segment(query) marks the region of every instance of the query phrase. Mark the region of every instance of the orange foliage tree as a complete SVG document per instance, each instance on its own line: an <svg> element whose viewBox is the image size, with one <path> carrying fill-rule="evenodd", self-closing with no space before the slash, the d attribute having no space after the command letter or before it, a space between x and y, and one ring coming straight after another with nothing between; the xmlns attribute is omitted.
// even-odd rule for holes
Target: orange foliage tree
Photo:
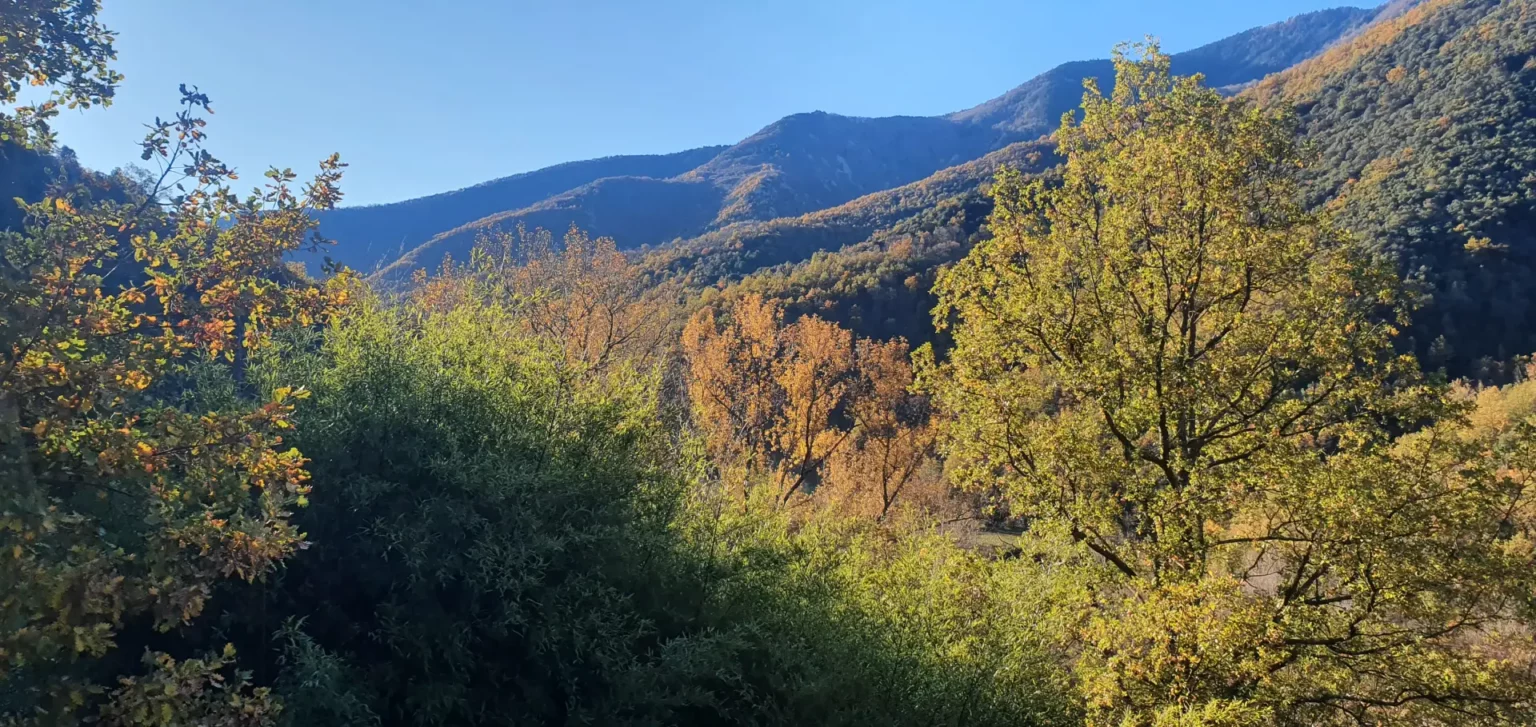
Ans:
<svg viewBox="0 0 1536 727"><path fill-rule="evenodd" d="M740 486L745 496L751 473L776 468L775 433L784 398L775 375L775 365L781 350L782 312L776 305L754 296L739 300L723 320L712 307L703 308L693 316L683 330L682 344L689 367L689 395L695 418L710 456L720 469L724 480Z"/></svg>
<svg viewBox="0 0 1536 727"><path fill-rule="evenodd" d="M849 331L813 315L785 325L779 303L753 295L734 301L727 313L708 306L694 315L683 331L683 347L690 374L688 391L706 447L725 480L747 496L754 483L769 483L772 501L782 506L814 494L815 501L855 514L883 520L912 492L920 470L933 459L933 441L925 400L909 391L913 378L905 341L856 340ZM930 490L943 489L934 481Z"/></svg>
<svg viewBox="0 0 1536 727"><path fill-rule="evenodd" d="M908 344L900 339L886 342L859 340L856 349L856 370L848 402L848 412L855 425L853 441L830 460L828 475L816 494L828 504L852 513L884 522L902 501L934 513L944 507L949 489L938 475L935 459L935 431L931 424L927 398L911 391L914 380Z"/></svg>
<svg viewBox="0 0 1536 727"><path fill-rule="evenodd" d="M807 316L779 331L780 353L770 364L774 382L782 393L780 406L770 434L777 466L772 470L780 502L786 503L818 482L825 464L849 439L851 432L836 426L833 418L848 396L854 366L852 336L849 331L815 316Z"/></svg>
<svg viewBox="0 0 1536 727"><path fill-rule="evenodd" d="M591 373L603 373L622 363L643 366L657 361L676 318L677 305L666 286L658 286L607 237L593 238L573 225L558 246L549 231L541 229L530 231L521 225L513 232L498 230L481 237L466 264L446 263L438 275L419 273L412 292L419 304L443 309L468 298L495 303L514 314L530 334L562 346L569 362Z"/></svg>

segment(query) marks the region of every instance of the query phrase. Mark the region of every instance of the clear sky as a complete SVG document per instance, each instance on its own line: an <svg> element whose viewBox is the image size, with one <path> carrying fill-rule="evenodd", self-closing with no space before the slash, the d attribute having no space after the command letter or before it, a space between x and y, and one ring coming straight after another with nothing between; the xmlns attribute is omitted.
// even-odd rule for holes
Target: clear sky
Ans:
<svg viewBox="0 0 1536 727"><path fill-rule="evenodd" d="M349 205L387 202L448 190L561 162L618 154L659 153L737 141L786 114L816 110L862 116L941 114L978 104L1061 62L1106 56L1113 43L1153 34L1173 53L1300 13L1351 3L1346 0L177 0L104 0L103 22L120 33L118 70L127 76L112 108L67 113L54 127L89 167L109 168L134 161L143 123L174 112L179 82L199 85L215 102L209 129L211 151L255 180L267 166L290 166L301 173L334 150L352 165L343 184Z"/></svg>

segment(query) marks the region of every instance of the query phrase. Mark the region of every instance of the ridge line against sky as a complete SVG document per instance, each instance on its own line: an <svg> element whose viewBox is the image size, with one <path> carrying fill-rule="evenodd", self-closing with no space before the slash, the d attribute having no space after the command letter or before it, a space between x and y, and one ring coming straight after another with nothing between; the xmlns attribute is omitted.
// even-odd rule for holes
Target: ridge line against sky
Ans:
<svg viewBox="0 0 1536 727"><path fill-rule="evenodd" d="M377 204L424 196L565 162L624 154L656 154L739 141L785 115L818 110L854 116L941 115L980 104L1063 62L1106 57L1114 43L1155 34L1174 53L1307 12L1363 3L1317 0L1076 0L987 0L852 2L845 0L722 3L709 0L546 2L355 0L273 0L263 3L209 3L198 0L103 0L103 20L119 34L117 68L127 77L112 108L65 113L54 127L88 167L107 169L136 162L143 123L173 113L178 83L195 84L214 99L209 148L252 180L269 166L289 166L303 174L334 150L352 165L343 184L347 205Z"/></svg>

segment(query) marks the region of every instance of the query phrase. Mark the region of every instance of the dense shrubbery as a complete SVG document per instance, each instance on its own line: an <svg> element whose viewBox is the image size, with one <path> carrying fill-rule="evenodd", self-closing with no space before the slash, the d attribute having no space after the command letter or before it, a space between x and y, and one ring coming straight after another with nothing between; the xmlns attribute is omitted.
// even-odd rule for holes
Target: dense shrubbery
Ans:
<svg viewBox="0 0 1536 727"><path fill-rule="evenodd" d="M1066 716L1064 697L1035 630L994 585L1001 571L934 536L892 543L862 526L827 519L791 531L785 516L699 489L697 467L674 455L689 445L669 435L646 373L627 372L587 379L550 340L526 336L508 311L468 303L443 311L364 305L327 333L315 352L272 363L259 374L274 381L303 381L315 394L296 422L316 491L296 521L315 544L254 598L234 597L233 616L254 642L241 653L262 654L260 625L283 624L282 664L270 663L292 724L500 724L776 724L959 723L1041 724Z"/></svg>

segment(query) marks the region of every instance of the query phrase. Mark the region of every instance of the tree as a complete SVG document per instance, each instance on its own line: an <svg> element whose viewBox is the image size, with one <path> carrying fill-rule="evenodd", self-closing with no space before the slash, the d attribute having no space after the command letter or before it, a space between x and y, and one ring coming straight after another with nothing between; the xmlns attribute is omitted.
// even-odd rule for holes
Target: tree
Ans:
<svg viewBox="0 0 1536 727"><path fill-rule="evenodd" d="M946 488L934 478L923 478L918 471L932 462L934 436L925 397L910 392L913 377L905 341L882 342L855 338L848 330L816 316L805 316L785 326L779 304L751 294L733 301L725 317L709 306L695 314L683 331L683 350L690 368L689 395L706 447L724 479L749 496L752 483L761 480L771 484L771 499L782 506L810 494L820 504L876 520L884 520L904 500L932 509L944 499Z"/></svg>
<svg viewBox="0 0 1536 727"><path fill-rule="evenodd" d="M52 137L46 126L46 120L56 115L60 106L73 109L109 104L122 76L110 68L110 62L115 59L114 35L95 18L100 9L98 0L15 0L0 9L0 105L13 106L18 100L23 86L54 87L51 99L37 104L11 109L9 115L0 111L0 142L12 141L46 147L52 146Z"/></svg>
<svg viewBox="0 0 1536 727"><path fill-rule="evenodd" d="M1518 669L1484 652L1530 588L1530 555L1510 546L1502 523L1522 491L1485 462L1490 450L1458 436L1458 408L1391 347L1405 310L1390 272L1299 201L1296 173L1305 160L1291 120L1169 74L1168 60L1154 45L1116 54L1117 84L1108 98L1088 83L1081 122L1068 115L1055 138L1067 164L1059 187L1000 174L991 224L994 235L938 281L937 325L955 324L953 354L924 375L948 417L944 449L958 482L976 489L1001 488L1036 533L1060 533L1100 556L1117 575L1085 612L1078 669L1094 724L1258 724L1442 718L1458 713L1492 721L1531 707ZM1437 419L1443 422L1401 439L1395 434Z"/></svg>
<svg viewBox="0 0 1536 727"><path fill-rule="evenodd" d="M780 502L785 503L815 487L827 462L847 442L850 431L837 427L833 417L848 395L849 379L853 369L853 337L847 330L813 315L801 319L780 331L781 352L771 363L774 380L783 394L783 403L769 436L778 463L773 474Z"/></svg>
<svg viewBox="0 0 1536 727"><path fill-rule="evenodd" d="M482 236L465 265L446 263L440 275L419 275L412 293L421 304L446 309L471 298L494 303L517 315L530 335L562 342L568 362L596 375L626 364L644 367L655 364L678 320L676 303L669 299L670 288L656 284L607 237L594 239L573 225L558 246L547 229L530 231L520 225L514 232L498 231Z"/></svg>
<svg viewBox="0 0 1536 727"><path fill-rule="evenodd" d="M103 690L93 679L112 675L111 653L129 623L148 620L159 633L173 630L200 615L216 583L226 579L260 580L305 542L288 517L308 493L305 458L283 442L300 389L280 388L262 402L239 396L217 404L197 396L193 376L199 368L223 368L237 381L248 352L262 348L276 331L322 323L351 294L348 275L320 285L295 278L282 266L283 255L311 243L312 211L334 205L342 164L332 156L303 191L294 191L292 171L270 171L267 186L242 199L227 187L235 175L202 147L207 96L183 88L183 109L173 120L154 124L145 142L145 158L162 162L159 179L131 203L92 202L87 195L63 193L26 207L29 229L0 239L0 479L0 680L7 695L0 712L41 722L74 723ZM233 654L181 663L153 654L148 664L162 672L140 680L125 678L102 707L101 718L112 724L138 724L149 718L145 690L194 683L243 683L222 673ZM264 691L232 690L206 706L182 705L212 722L252 724L271 711Z"/></svg>
<svg viewBox="0 0 1536 727"><path fill-rule="evenodd" d="M934 427L930 424L927 398L910 390L915 380L905 340L883 342L861 339L856 343L855 374L850 389L847 411L855 424L851 443L832 458L826 479L815 495L830 505L880 521L886 520L901 502L910 502L928 510L938 510L946 497L948 486L923 468L936 469Z"/></svg>
<svg viewBox="0 0 1536 727"><path fill-rule="evenodd" d="M745 497L755 476L767 476L772 483L771 498L782 505L814 487L827 460L845 442L848 432L835 426L831 417L843 400L852 363L852 337L846 330L811 315L785 327L779 305L753 295L735 302L728 318L720 322L713 307L703 308L691 318L683 333L683 348L690 367L689 395L708 450L728 481L739 485Z"/></svg>
<svg viewBox="0 0 1536 727"><path fill-rule="evenodd" d="M722 480L739 485L744 498L747 494L749 474L768 465L771 432L782 400L770 367L779 350L779 333L782 323L780 309L756 296L738 300L726 320L721 321L714 307L706 307L693 314L682 333L682 347L689 366L688 391L694 420L712 462L721 470Z"/></svg>

